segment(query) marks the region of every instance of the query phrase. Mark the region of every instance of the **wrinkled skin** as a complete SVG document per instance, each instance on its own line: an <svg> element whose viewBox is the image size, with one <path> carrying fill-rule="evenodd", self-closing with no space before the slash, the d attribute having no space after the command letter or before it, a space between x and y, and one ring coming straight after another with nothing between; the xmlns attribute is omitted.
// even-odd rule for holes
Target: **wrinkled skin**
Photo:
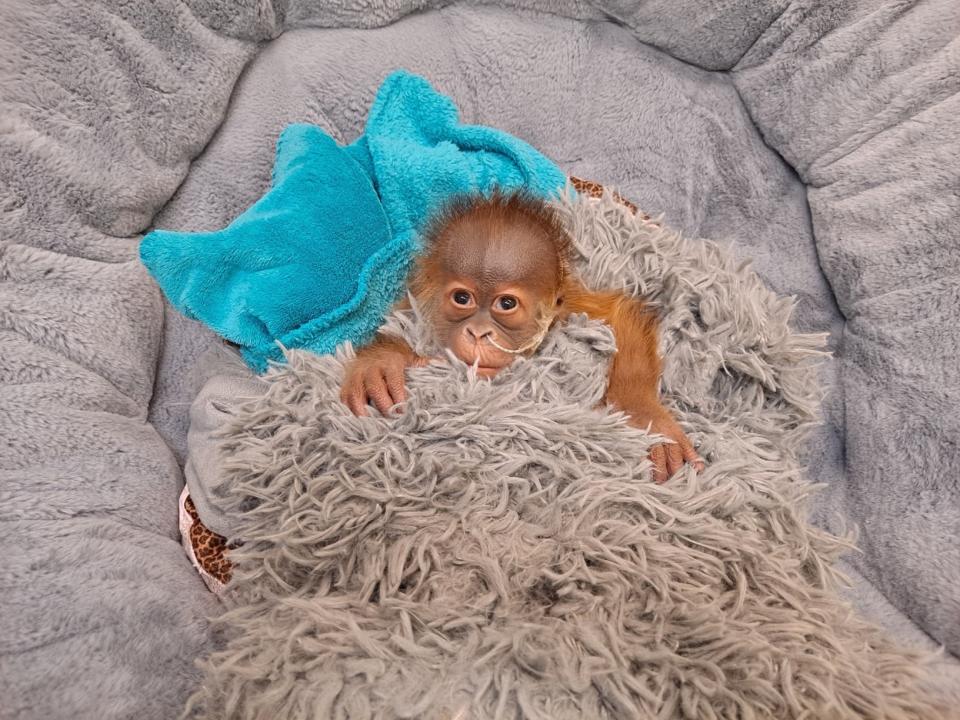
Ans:
<svg viewBox="0 0 960 720"><path fill-rule="evenodd" d="M566 274L566 238L556 237L560 230L543 211L518 212L504 199L476 202L446 218L435 231L411 282L411 291L431 325L438 345L450 349L461 361L475 366L478 376L490 378L510 365L516 356L533 354L550 324L578 311L611 324L619 349L612 364L606 402L628 414L632 425L666 437L669 442L655 445L650 452L656 482L663 482L688 462L700 471L704 466L691 443L657 395L661 363L657 353L656 322L639 301L617 293L592 293ZM340 398L357 415L367 415L371 403L383 414L395 412L406 399L405 370L428 363L399 338L382 335L362 350L347 368Z"/></svg>
<svg viewBox="0 0 960 720"><path fill-rule="evenodd" d="M417 282L417 298L429 313L438 344L449 349L467 364L477 364L478 375L490 377L511 363L516 355L535 350L535 343L525 347L546 330L555 312L560 292L560 260L550 238L525 225L508 223L483 215L479 217L469 216L451 225L434 246L434 252L426 258Z"/></svg>
<svg viewBox="0 0 960 720"><path fill-rule="evenodd" d="M360 350L355 359L347 366L341 392L341 399L356 416L368 416L368 405L372 404L384 415L388 415L407 399L405 373L407 368L426 365L429 359L416 355L404 341L381 334L371 345Z"/></svg>
<svg viewBox="0 0 960 720"><path fill-rule="evenodd" d="M699 472L706 467L689 439L667 409L658 403L657 406L631 410L623 408L630 416L629 423L635 427L646 430L650 433L662 435L671 442L654 445L650 451L649 457L654 466L653 475L655 482L662 483L683 467L684 463L689 463Z"/></svg>

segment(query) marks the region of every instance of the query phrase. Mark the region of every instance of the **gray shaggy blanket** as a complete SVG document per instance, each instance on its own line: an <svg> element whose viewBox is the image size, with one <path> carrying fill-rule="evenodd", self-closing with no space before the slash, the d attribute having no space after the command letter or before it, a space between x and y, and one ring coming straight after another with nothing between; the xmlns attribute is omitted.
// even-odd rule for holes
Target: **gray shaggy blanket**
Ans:
<svg viewBox="0 0 960 720"><path fill-rule="evenodd" d="M356 419L337 400L346 352L335 358L291 353L289 365L272 370L267 395L238 407L223 440L226 504L243 518L230 608L221 621L227 645L204 661L206 678L187 712L209 718L590 718L946 718L925 698L923 664L857 617L836 597L833 563L848 544L808 525L804 511L811 485L803 478L801 448L820 403L815 360L824 338L789 331L790 300L778 298L726 251L708 242L693 242L632 216L608 197L601 201L569 198L559 205L577 239L580 271L592 285L622 288L651 297L663 312L664 394L709 464L699 477L688 469L661 487L652 483L646 453L653 438L626 425L622 415L597 408L614 345L608 328L579 317L552 332L540 354L485 382L456 360L409 372L410 399L401 417ZM426 334L415 317L393 317L393 329L421 342Z"/></svg>

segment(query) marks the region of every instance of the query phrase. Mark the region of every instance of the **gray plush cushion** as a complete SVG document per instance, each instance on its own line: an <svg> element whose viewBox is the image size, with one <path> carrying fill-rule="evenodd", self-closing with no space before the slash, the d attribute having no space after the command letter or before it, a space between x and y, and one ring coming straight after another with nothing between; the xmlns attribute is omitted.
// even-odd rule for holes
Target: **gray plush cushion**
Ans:
<svg viewBox="0 0 960 720"><path fill-rule="evenodd" d="M224 113L234 78L255 50L254 43L218 33L205 16L171 2L119 4L110 8L91 3L45 4L0 2L0 290L0 580L0 718L171 718L196 680L192 658L211 647L206 617L217 608L182 554L174 504L182 481L174 456L147 419L161 335L162 299L137 258L137 236L178 185Z"/></svg>
<svg viewBox="0 0 960 720"><path fill-rule="evenodd" d="M833 512L862 525L862 574L933 636L958 649L958 375L958 102L960 21L953 0L757 3L735 0L705 10L702 3L517 0L518 9L460 4L419 14L423 0L361 3L282 0L43 4L11 0L1 4L0 55L0 490L0 548L8 559L0 569L0 697L10 717L172 717L193 681L192 658L210 646L204 616L215 608L179 549L175 508L196 357L212 338L168 311L163 331L160 296L135 260L137 236L184 181L156 224L199 230L224 225L266 188L275 135L290 120L314 121L346 141L359 132L375 87L397 65L422 72L458 102L466 119L498 125L533 142L569 172L620 187L624 194L684 233L732 242L778 293L797 295L796 326L803 331L830 330L836 357L823 378L834 387L823 428L811 443L810 476L827 484L819 516L832 523Z"/></svg>
<svg viewBox="0 0 960 720"><path fill-rule="evenodd" d="M838 384L829 406L845 432L845 476L832 484L822 501L859 526L862 554L854 558L857 568L928 633L955 652L960 651L960 331L960 23L957 3L828 2L806 12L794 6L774 23L736 67L733 79L768 142L790 162L807 186L818 259L845 321L837 339Z"/></svg>

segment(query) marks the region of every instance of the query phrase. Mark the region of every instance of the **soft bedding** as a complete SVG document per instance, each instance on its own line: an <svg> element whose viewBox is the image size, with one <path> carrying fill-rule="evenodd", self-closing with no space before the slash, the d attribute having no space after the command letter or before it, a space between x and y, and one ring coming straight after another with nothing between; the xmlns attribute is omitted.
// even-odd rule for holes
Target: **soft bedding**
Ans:
<svg viewBox="0 0 960 720"><path fill-rule="evenodd" d="M16 0L0 4L0 410L0 546L7 561L0 568L0 717L170 718L199 684L194 662L216 646L206 619L220 611L180 548L176 516L191 404L202 382L196 360L216 339L168 309L136 258L139 235L151 227L222 229L268 187L273 138L290 122L315 123L345 144L359 135L375 89L391 69L407 66L453 97L467 121L497 126L534 144L566 173L603 181L689 237L708 237L733 248L780 297L795 296L794 330L831 333L819 382L829 391L802 458L807 479L825 485L810 498L813 520L831 530L857 525L861 550L847 557L857 577L851 599L907 645L944 644L949 649L930 702L960 687L950 653L960 649L958 468L958 236L960 17L952 0L732 3L525 2L494 4L251 2L37 3Z"/></svg>
<svg viewBox="0 0 960 720"><path fill-rule="evenodd" d="M628 718L846 717L947 718L951 711L927 695L931 680L921 658L897 646L851 612L835 593L834 562L846 544L807 524L808 486L797 459L819 403L815 366L824 338L789 331L791 304L768 291L754 274L711 243L685 241L661 226L637 217L608 195L601 200L570 196L560 206L576 242L578 273L594 287L624 287L649 296L662 315L664 349L671 362L664 380L664 396L708 463L702 474L687 468L663 486L653 484L647 453L653 438L626 425L623 414L594 410L604 395L613 342L609 328L578 315L553 331L540 351L485 382L455 357L410 374L410 399L400 417L356 418L337 400L347 353L323 358L292 351L289 367L271 371L265 395L231 404L219 433L221 471L210 493L235 520L234 580L222 596L230 609L222 619L227 646L211 656L193 710L197 717L325 717ZM431 333L413 312L394 316L386 329L428 353Z"/></svg>

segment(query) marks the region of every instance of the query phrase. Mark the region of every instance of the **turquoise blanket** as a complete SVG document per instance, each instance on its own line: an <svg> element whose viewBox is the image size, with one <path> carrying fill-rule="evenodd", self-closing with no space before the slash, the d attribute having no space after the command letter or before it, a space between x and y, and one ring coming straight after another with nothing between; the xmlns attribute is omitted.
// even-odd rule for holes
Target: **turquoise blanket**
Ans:
<svg viewBox="0 0 960 720"><path fill-rule="evenodd" d="M272 361L283 361L283 348L299 348L327 354L346 340L358 344L369 341L402 291L425 224L446 201L461 193L521 188L547 198L557 195L566 178L554 164L525 142L493 128L461 124L455 104L418 76L399 70L385 79L370 111L364 135L345 148L316 126L300 124L288 126L278 140L271 186L265 195L222 231L199 233L154 230L141 241L140 257L175 308L240 346L246 362L259 373Z"/></svg>

